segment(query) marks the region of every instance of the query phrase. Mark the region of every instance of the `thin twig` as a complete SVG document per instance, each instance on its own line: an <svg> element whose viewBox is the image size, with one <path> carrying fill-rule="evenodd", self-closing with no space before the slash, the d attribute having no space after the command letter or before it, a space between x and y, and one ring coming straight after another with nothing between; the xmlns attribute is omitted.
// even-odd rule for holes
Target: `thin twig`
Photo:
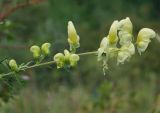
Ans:
<svg viewBox="0 0 160 113"><path fill-rule="evenodd" d="M24 3L19 4L14 7L12 7L8 9L4 12L0 14L0 21L3 21L13 13L18 10L21 9L28 7L28 6L36 4L42 1L45 1L43 0L32 0L30 1L28 3L28 1Z"/></svg>

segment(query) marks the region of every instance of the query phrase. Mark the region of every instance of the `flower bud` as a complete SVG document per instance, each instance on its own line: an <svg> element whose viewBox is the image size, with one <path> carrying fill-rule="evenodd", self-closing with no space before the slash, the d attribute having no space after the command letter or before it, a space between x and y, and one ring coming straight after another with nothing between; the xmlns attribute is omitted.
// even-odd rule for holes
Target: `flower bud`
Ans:
<svg viewBox="0 0 160 113"><path fill-rule="evenodd" d="M117 20L113 22L110 28L109 33L109 43L112 45L116 45L118 40L117 34L118 26L119 25Z"/></svg>
<svg viewBox="0 0 160 113"><path fill-rule="evenodd" d="M133 27L132 22L131 22L129 17L125 18L127 19L121 19L123 20L119 21L119 30L121 31L125 31L131 34L132 34Z"/></svg>
<svg viewBox="0 0 160 113"><path fill-rule="evenodd" d="M35 45L33 46L31 46L30 50L33 54L33 57L36 59L40 57L41 53L40 47Z"/></svg>
<svg viewBox="0 0 160 113"><path fill-rule="evenodd" d="M16 72L20 71L19 70L18 66L15 60L13 59L9 61L9 67L10 67L12 71Z"/></svg>
<svg viewBox="0 0 160 113"><path fill-rule="evenodd" d="M42 53L47 56L48 55L50 54L50 50L51 44L49 43L44 43L41 47Z"/></svg>
<svg viewBox="0 0 160 113"><path fill-rule="evenodd" d="M140 54L146 50L148 46L149 42L150 44L151 39L156 37L156 33L151 29L148 28L144 28L140 30L137 37L137 40L136 44L137 42L137 47L138 51Z"/></svg>
<svg viewBox="0 0 160 113"><path fill-rule="evenodd" d="M79 40L80 40L79 36L78 36L75 28L71 20L70 22L69 20L68 25L68 40L70 47L71 51L74 49L78 48L80 45Z"/></svg>
<svg viewBox="0 0 160 113"><path fill-rule="evenodd" d="M57 66L57 68L61 68L64 67L64 61L65 59L63 54L61 53L57 53L54 57L54 61L56 62Z"/></svg>
<svg viewBox="0 0 160 113"><path fill-rule="evenodd" d="M80 59L78 55L76 54L72 54L70 57L70 65L73 67L77 65L77 63L79 60Z"/></svg>

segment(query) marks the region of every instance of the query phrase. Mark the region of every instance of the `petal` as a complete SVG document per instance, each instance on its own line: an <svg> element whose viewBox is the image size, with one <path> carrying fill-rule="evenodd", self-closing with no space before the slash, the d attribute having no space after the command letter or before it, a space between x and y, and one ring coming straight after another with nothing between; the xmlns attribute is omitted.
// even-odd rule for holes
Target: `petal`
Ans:
<svg viewBox="0 0 160 113"><path fill-rule="evenodd" d="M109 38L105 37L104 37L101 42L100 44L100 48L102 48L107 49L109 45Z"/></svg>
<svg viewBox="0 0 160 113"><path fill-rule="evenodd" d="M79 61L80 58L79 57L77 54L73 54L70 56L70 60L75 61Z"/></svg>
<svg viewBox="0 0 160 113"><path fill-rule="evenodd" d="M118 54L117 60L117 64L124 64L125 61L129 58L130 54L128 52L124 51L120 51Z"/></svg>
<svg viewBox="0 0 160 113"><path fill-rule="evenodd" d="M57 62L65 60L64 59L64 55L61 53L57 53L54 57L54 61Z"/></svg>
<svg viewBox="0 0 160 113"><path fill-rule="evenodd" d="M120 43L119 41L120 45L124 45L129 44L132 42L132 35L129 33L125 31L120 31L119 33Z"/></svg>
<svg viewBox="0 0 160 113"><path fill-rule="evenodd" d="M119 30L125 31L131 34L132 34L133 26L131 21L129 17L125 17L127 18L121 20L119 23Z"/></svg>
<svg viewBox="0 0 160 113"><path fill-rule="evenodd" d="M69 43L77 43L79 41L79 37L76 32L76 30L73 23L71 22L73 21L69 21L68 24L68 39Z"/></svg>
<svg viewBox="0 0 160 113"><path fill-rule="evenodd" d="M117 20L113 22L110 28L109 33L109 43L112 44L116 44L118 40L117 33L118 28L119 24L118 26L118 21Z"/></svg>

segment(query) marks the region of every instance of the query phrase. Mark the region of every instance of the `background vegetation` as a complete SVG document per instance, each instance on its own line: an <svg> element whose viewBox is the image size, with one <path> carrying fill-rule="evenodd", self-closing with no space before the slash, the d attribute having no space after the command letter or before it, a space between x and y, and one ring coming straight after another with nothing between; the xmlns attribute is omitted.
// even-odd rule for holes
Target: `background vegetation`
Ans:
<svg viewBox="0 0 160 113"><path fill-rule="evenodd" d="M150 45L146 52L140 56L138 54L133 57L130 62L129 62L117 67L113 61L105 77L103 74L101 64L98 63L96 56L92 56L82 57L76 68L70 70L60 69L62 70L57 70L55 65L26 71L25 73L21 74L18 80L13 76L6 77L0 80L0 113L159 113L160 111L160 50L160 43L155 39ZM69 20L73 21L80 37L81 47L78 52L93 51L98 49L101 38L107 34L113 20L120 19L127 17L130 17L134 26L134 32L137 33L142 27L148 27L153 29L160 34L160 0L110 0L112 1L104 0L72 0L32 0L32 4L20 8L8 15L4 23L0 22L0 60L14 58L20 63L31 60L31 55L29 52L30 45L48 42L52 43L52 55L63 50L68 47L67 40L67 24ZM25 0L0 0L0 18L2 14L12 7L15 7L19 4L27 3ZM0 65L0 73L7 71L2 63Z"/></svg>

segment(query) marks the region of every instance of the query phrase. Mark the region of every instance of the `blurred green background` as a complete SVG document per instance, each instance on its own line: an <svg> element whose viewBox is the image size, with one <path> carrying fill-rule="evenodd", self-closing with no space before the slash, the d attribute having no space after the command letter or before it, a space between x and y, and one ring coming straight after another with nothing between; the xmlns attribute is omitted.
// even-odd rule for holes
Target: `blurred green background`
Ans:
<svg viewBox="0 0 160 113"><path fill-rule="evenodd" d="M26 71L27 72L22 73L18 79L13 76L6 77L0 80L0 113L160 113L160 86L159 88L160 80L160 43L155 39L149 46L146 52L140 56L137 54L131 58L131 62L127 62L123 65L118 66L113 62L110 63L110 68L104 77L101 65L98 63L96 56L90 56L82 57L76 68L68 70L63 69L57 70L55 65ZM135 37L140 29L144 27L148 27L153 29L160 34L160 0L78 0L45 0L43 2L18 10L9 16L4 23L0 23L0 60L14 58L16 59L18 63L30 61L32 56L29 51L29 47L34 44L42 45L45 41L52 43L52 56L57 52L61 52L66 48L68 48L67 37L67 25L69 20L72 20L80 37L81 48L77 51L80 52L93 51L98 49L102 37L107 36L111 23L115 20L119 20L129 16L134 26L134 31ZM4 6L13 6L25 2L25 0L0 0L0 13L4 12L5 10ZM2 62L0 65L0 73L7 72Z"/></svg>

